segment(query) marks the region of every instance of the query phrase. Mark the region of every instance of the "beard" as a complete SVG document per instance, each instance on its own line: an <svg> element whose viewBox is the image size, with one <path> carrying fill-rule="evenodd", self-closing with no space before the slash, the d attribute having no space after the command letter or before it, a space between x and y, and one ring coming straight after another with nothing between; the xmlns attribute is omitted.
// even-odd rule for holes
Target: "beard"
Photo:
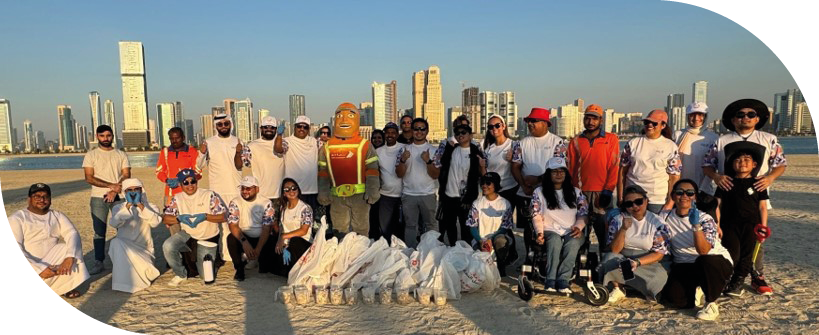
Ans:
<svg viewBox="0 0 819 335"><path fill-rule="evenodd" d="M100 141L99 144L101 147L105 147L108 148L112 146L112 141Z"/></svg>
<svg viewBox="0 0 819 335"><path fill-rule="evenodd" d="M272 140L275 138L276 134L275 132L271 131L265 131L267 132L262 132L261 137L266 140Z"/></svg>
<svg viewBox="0 0 819 335"><path fill-rule="evenodd" d="M217 129L218 134L222 137L228 137L230 134L231 129L229 128L227 128L227 129L223 131L224 130L219 130Z"/></svg>

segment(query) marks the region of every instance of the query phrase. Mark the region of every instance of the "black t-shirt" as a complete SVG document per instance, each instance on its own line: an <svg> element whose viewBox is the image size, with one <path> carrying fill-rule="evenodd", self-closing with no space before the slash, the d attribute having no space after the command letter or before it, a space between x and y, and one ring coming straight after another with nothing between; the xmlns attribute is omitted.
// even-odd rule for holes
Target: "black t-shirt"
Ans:
<svg viewBox="0 0 819 335"><path fill-rule="evenodd" d="M403 134L399 134L397 140L397 142L403 144L407 144L411 143L411 140L404 137Z"/></svg>
<svg viewBox="0 0 819 335"><path fill-rule="evenodd" d="M759 205L761 201L769 199L767 190L758 193L753 186L756 181L754 178L738 179L732 179L733 186L730 191L725 191L718 187L714 196L721 199L720 211L721 215L721 221L720 225L723 227L740 225L753 227L761 222L761 214L759 209Z"/></svg>

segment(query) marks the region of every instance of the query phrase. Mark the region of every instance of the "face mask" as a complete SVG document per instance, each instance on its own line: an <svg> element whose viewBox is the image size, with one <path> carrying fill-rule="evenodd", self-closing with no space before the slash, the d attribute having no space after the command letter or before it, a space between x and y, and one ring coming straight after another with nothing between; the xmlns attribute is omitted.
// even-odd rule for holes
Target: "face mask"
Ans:
<svg viewBox="0 0 819 335"><path fill-rule="evenodd" d="M141 198L141 193L139 192L131 191L126 193L126 201L132 204L136 204L140 202Z"/></svg>

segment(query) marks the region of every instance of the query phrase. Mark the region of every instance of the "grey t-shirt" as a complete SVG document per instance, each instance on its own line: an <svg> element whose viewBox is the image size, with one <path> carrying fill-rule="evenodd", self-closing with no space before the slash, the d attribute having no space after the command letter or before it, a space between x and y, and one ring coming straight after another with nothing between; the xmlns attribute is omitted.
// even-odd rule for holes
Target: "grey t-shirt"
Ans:
<svg viewBox="0 0 819 335"><path fill-rule="evenodd" d="M122 176L122 169L131 167L126 154L123 151L116 149L106 151L99 148L96 148L86 153L82 164L83 168L90 167L94 169L94 177L110 183L114 183L119 182ZM110 189L99 187L92 185L91 197L95 197L102 198Z"/></svg>

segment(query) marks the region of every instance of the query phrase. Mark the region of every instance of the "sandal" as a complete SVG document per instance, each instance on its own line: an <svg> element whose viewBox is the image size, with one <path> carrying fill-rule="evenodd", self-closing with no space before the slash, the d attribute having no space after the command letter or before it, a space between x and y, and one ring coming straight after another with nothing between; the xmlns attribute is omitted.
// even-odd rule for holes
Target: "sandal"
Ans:
<svg viewBox="0 0 819 335"><path fill-rule="evenodd" d="M78 297L82 295L78 290L73 290L64 294L63 296L68 299L73 299Z"/></svg>

